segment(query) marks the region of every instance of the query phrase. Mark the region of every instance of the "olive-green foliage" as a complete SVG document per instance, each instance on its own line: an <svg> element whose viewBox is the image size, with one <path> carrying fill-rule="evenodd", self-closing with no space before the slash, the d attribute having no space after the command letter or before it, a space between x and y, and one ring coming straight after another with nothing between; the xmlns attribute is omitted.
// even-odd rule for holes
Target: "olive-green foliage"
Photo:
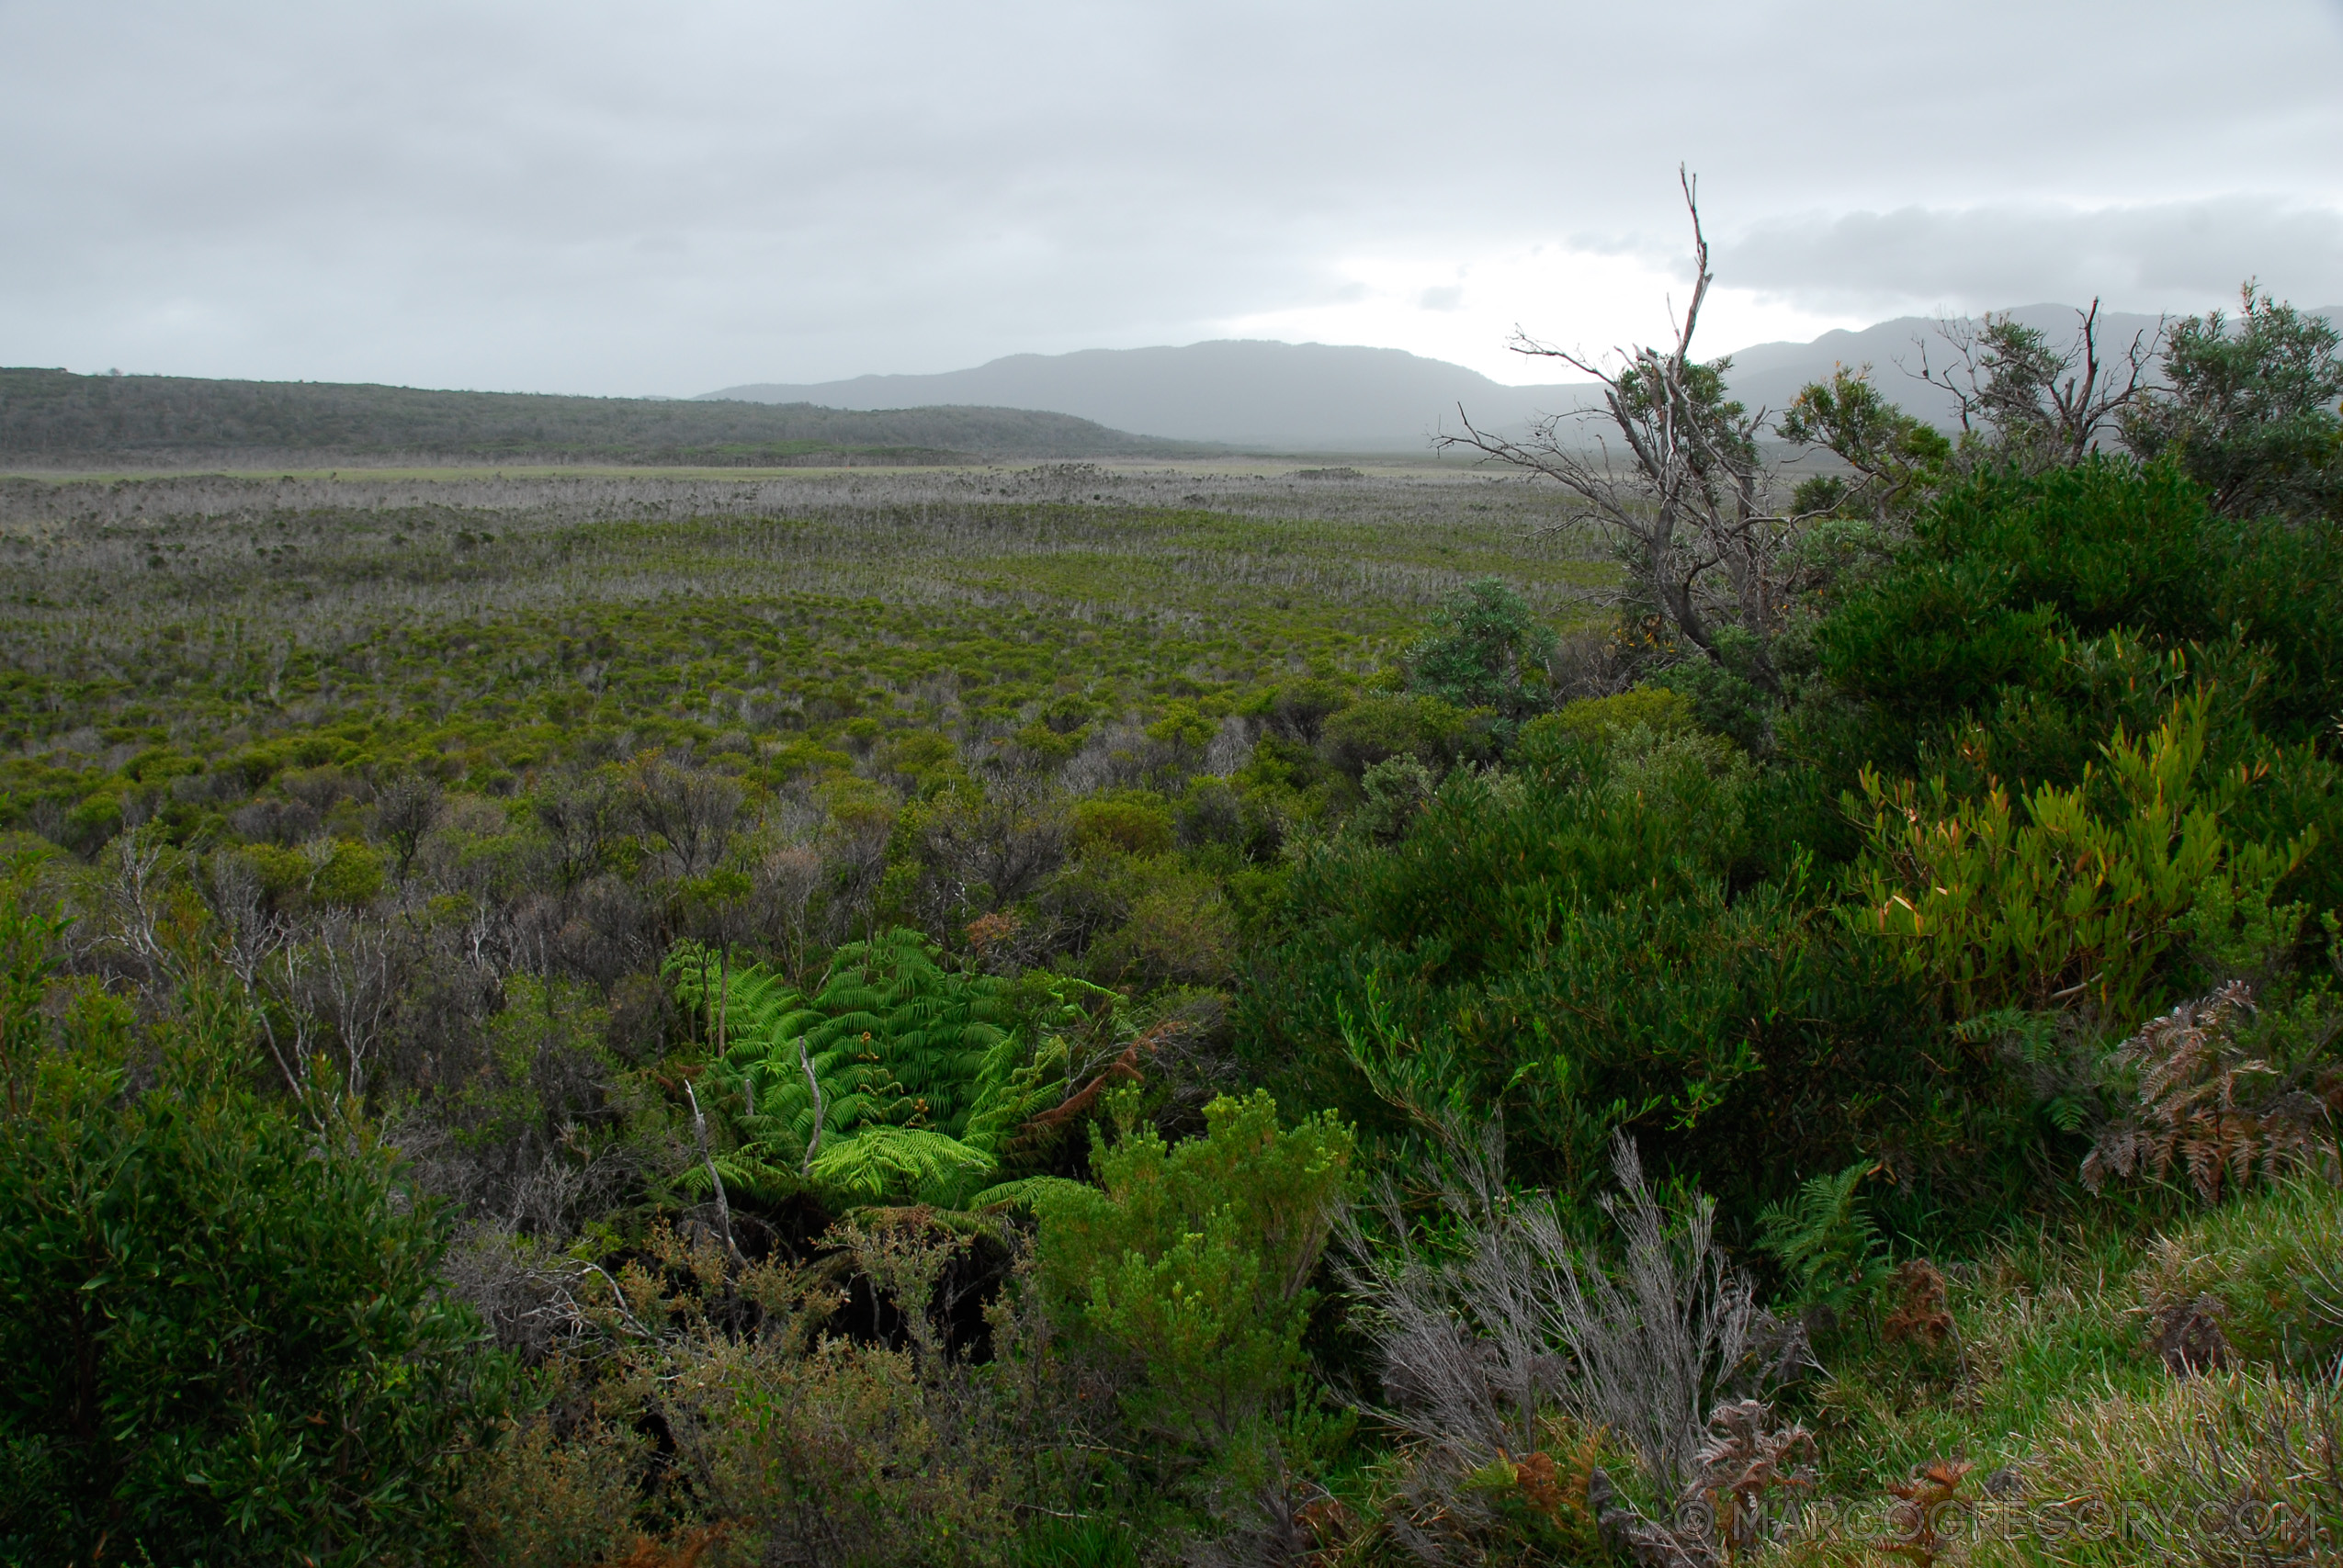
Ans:
<svg viewBox="0 0 2343 1568"><path fill-rule="evenodd" d="M605 1044L608 1016L590 987L557 977L514 975L504 982L504 1007L486 1020L481 1060L473 1073L433 1097L433 1109L444 1119L459 1145L484 1151L536 1138L544 1144L585 1142L575 1080L596 1086L604 1111L616 1112L617 1089L626 1071Z"/></svg>
<svg viewBox="0 0 2343 1568"><path fill-rule="evenodd" d="M1107 503L1074 505L1047 473L705 482L593 476L416 480L174 479L120 485L18 486L0 511L0 739L46 753L0 769L19 814L44 800L102 816L130 795L191 827L294 768L413 769L456 785L609 752L615 740L731 752L758 783L852 768L847 726L866 717L889 731L943 730L979 761L1075 696L1089 721L1161 718L1161 705L1184 697L1207 722L1291 684L1343 686L1396 649L1459 577L1502 570L1540 615L1555 616L1570 584L1603 575L1577 550L1519 555L1517 517L1432 494L1372 500L1361 515L1287 514L1293 501L1211 483L1226 512L1183 505L1194 479L1113 480Z"/></svg>
<svg viewBox="0 0 2343 1568"><path fill-rule="evenodd" d="M1126 791L1091 796L1079 801L1072 809L1073 833L1076 843L1085 850L1110 849L1137 856L1160 855L1173 847L1174 823L1172 810L1161 796L1147 791Z"/></svg>
<svg viewBox="0 0 2343 1568"><path fill-rule="evenodd" d="M264 887L278 908L301 908L315 905L361 906L381 893L385 880L384 857L362 843L343 840L289 849L264 843L244 846L239 851L252 862Z"/></svg>
<svg viewBox="0 0 2343 1568"><path fill-rule="evenodd" d="M1442 768L1476 751L1477 739L1467 713L1438 696L1390 695L1367 698L1327 717L1321 728L1320 749L1337 767L1355 777L1370 766L1396 756L1409 755L1432 766Z"/></svg>
<svg viewBox="0 0 2343 1568"><path fill-rule="evenodd" d="M1729 894L1726 874L1739 851L1749 761L1713 736L1632 729L1607 747L1569 740L1530 726L1518 769L1451 779L1395 846L1343 841L1303 858L1287 886L1294 932L1239 1001L1250 1061L1285 1094L1338 1107L1383 1131L1435 1133L1447 1118L1503 1113L1513 1166L1524 1178L1578 1195L1596 1188L1614 1131L1634 1131L1736 1207L1778 1194L1782 1175L1844 1165L1872 1139L1890 1136L1950 1155L1980 1135L1975 1062L1919 1054L1932 1010L1884 959L1839 931L1816 887L1785 881Z"/></svg>
<svg viewBox="0 0 2343 1568"><path fill-rule="evenodd" d="M247 1087L245 1017L221 996L192 992L150 1033L114 998L76 988L51 1032L13 1010L6 1022L19 1090L0 1126L0 1425L12 1484L0 1503L0 1555L12 1562L138 1561L367 1564L443 1561L455 1468L500 1414L505 1371L478 1343L478 1322L438 1287L444 1228L395 1184L390 1159L355 1122L308 1125ZM38 968L38 943L14 942L10 1007L21 1009ZM29 919L17 893L0 909L0 927L19 935ZM21 1048L44 1033L28 1064Z"/></svg>
<svg viewBox="0 0 2343 1568"><path fill-rule="evenodd" d="M1238 967L1238 932L1235 917L1219 880L1211 872L1168 855L1146 859L1114 855L1096 857L1070 873L1054 893L1052 902L1071 911L1079 908L1104 928L1088 946L1083 967L1092 978L1104 984L1150 987L1165 984L1225 985Z"/></svg>
<svg viewBox="0 0 2343 1568"><path fill-rule="evenodd" d="M1226 1450L1286 1404L1304 1360L1300 1340L1315 1295L1309 1282L1347 1195L1353 1134L1330 1115L1312 1116L1281 1131L1274 1099L1259 1090L1242 1100L1223 1097L1205 1108L1204 1135L1168 1145L1152 1126L1136 1122L1134 1103L1121 1100L1122 1134L1111 1143L1095 1133L1091 1164L1099 1187L1056 1186L1041 1199L1040 1255L1045 1288L1079 1331L1138 1368L1143 1381L1125 1400L1133 1420L1212 1454Z"/></svg>
<svg viewBox="0 0 2343 1568"><path fill-rule="evenodd" d="M1534 745L1546 734L1595 743L1606 742L1639 726L1664 736L1692 728L1693 722L1690 700L1679 692L1660 687L1640 686L1608 697L1578 699L1524 727L1523 743Z"/></svg>
<svg viewBox="0 0 2343 1568"><path fill-rule="evenodd" d="M1438 782L1421 761L1405 753L1374 764L1364 771L1360 782L1364 803L1352 815L1351 826L1377 839L1394 838L1429 803Z"/></svg>
<svg viewBox="0 0 2343 1568"><path fill-rule="evenodd" d="M590 1354L555 1359L538 1371L534 1406L472 1478L460 1500L471 1560L482 1568L561 1568L616 1560L893 1568L963 1568L1001 1562L1020 1518L1061 1513L1089 1471L1081 1414L1061 1400L1058 1367L1031 1311L1026 1263L982 1316L990 1356L978 1364L951 1341L951 1301L980 1249L999 1250L999 1237L969 1238L900 1211L872 1226L841 1224L815 1240L812 1257L740 1263L713 1237L695 1243L660 1226L612 1276L629 1304L626 1316L602 1306ZM892 1344L833 1328L843 1270L888 1307L900 1328Z"/></svg>
<svg viewBox="0 0 2343 1568"><path fill-rule="evenodd" d="M639 1537L636 1516L644 1438L616 1424L571 1421L567 1431L558 1431L555 1411L538 1411L512 1425L498 1446L471 1470L455 1505L464 1522L470 1561L487 1568L566 1568L618 1558Z"/></svg>
<svg viewBox="0 0 2343 1568"><path fill-rule="evenodd" d="M761 964L738 967L694 943L679 944L665 964L682 999L696 1010L723 1017L729 1048L708 1075L744 1140L719 1164L727 1181L767 1198L807 1187L853 1204L902 1200L956 1203L988 1183L1011 1134L1043 1103L1043 1069L1011 1003L1007 981L943 969L933 946L916 931L900 930L840 948L812 997L799 997Z"/></svg>

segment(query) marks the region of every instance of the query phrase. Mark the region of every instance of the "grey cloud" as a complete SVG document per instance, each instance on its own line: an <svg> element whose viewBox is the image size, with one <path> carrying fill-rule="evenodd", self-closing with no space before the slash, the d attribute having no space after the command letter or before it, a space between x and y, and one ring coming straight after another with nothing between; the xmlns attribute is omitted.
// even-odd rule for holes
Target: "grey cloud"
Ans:
<svg viewBox="0 0 2343 1568"><path fill-rule="evenodd" d="M1785 220L1760 224L1717 249L1716 268L1723 281L1771 293L1822 311L1873 313L1903 308L1993 309L2043 299L2106 299L2111 306L2132 310L2199 309L2233 299L2242 279L2255 275L2274 292L2314 307L2343 300L2343 212L2250 195L2088 210L2039 207L1989 207L1952 211L1919 208Z"/></svg>
<svg viewBox="0 0 2343 1568"><path fill-rule="evenodd" d="M2251 50L2195 48L2212 12L2194 0L1933 0L1910 6L1493 0L1462 26L1401 0L1161 0L1158 3L718 0L685 7L442 0L354 8L294 0L0 0L0 362L626 392L968 366L1005 353L1194 340L1226 320L1335 298L1345 257L1434 257L1442 276L1478 254L1583 233L1609 248L1676 255L1675 164L1691 160L1737 281L1819 300L1869 299L1910 265L1896 299L1991 301L2068 292L2066 242L1919 240L1885 240L1846 213L2061 212L2225 196L2240 169L2300 196L2302 222L2265 224L2254 267L2275 284L2309 245L2335 249L2317 215L2343 208L2343 103L2332 90L2343 43L2332 0L2268 0ZM2175 278L2229 263L2218 231ZM1812 209L1813 224L1766 224L1770 215Z"/></svg>

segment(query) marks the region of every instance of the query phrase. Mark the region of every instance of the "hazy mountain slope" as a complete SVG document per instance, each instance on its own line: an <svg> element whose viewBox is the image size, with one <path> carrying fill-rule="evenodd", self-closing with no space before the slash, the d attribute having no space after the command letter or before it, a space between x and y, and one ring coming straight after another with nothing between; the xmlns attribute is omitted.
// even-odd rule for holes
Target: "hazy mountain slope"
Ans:
<svg viewBox="0 0 2343 1568"><path fill-rule="evenodd" d="M1575 406L1584 389L1563 386L1506 387L1466 367L1391 349L1250 341L1214 341L1180 347L1085 351L1059 355L1017 355L969 369L934 375L871 376L821 384L741 386L707 396L879 409L956 402L1057 410L1120 428L1181 439L1303 450L1423 450L1429 433L1444 421L1453 429L1460 401L1474 420L1512 424L1541 412Z"/></svg>
<svg viewBox="0 0 2343 1568"><path fill-rule="evenodd" d="M445 391L382 386L209 380L186 378L79 376L58 370L0 368L0 461L40 464L219 461L233 457L316 460L404 457L735 466L852 461L903 462L958 456L1001 457L1172 456L1189 449L1048 411L962 406L857 412L798 405Z"/></svg>
<svg viewBox="0 0 2343 1568"><path fill-rule="evenodd" d="M1588 382L1504 386L1469 368L1391 349L1250 341L1215 341L1177 347L1013 355L972 368L932 375L876 375L823 383L745 385L705 397L877 410L965 402L1055 411L1149 434L1279 450L1331 451L1422 451L1437 427L1455 428L1459 403L1475 423L1514 431L1535 415L1587 407L1594 399ZM1782 409L1807 381L1828 378L1837 364L1873 366L1876 385L1912 412L1951 428L1958 420L1953 400L1906 373L1921 366L1919 341L1925 339L1931 367L1946 362L1935 318L1907 316L1856 331L1834 331L1808 343L1763 343L1734 351L1730 386L1750 406ZM2073 307L2042 303L2010 312L2063 345L2073 340L2077 318ZM2155 332L2155 316L2109 312L2100 321L2102 355L2119 355L2136 333Z"/></svg>

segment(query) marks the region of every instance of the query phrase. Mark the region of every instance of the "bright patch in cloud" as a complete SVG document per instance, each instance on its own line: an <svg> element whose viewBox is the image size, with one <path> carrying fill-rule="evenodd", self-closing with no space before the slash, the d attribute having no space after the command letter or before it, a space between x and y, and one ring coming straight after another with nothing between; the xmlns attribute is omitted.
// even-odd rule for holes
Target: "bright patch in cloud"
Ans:
<svg viewBox="0 0 2343 1568"><path fill-rule="evenodd" d="M1310 302L1225 319L1211 325L1212 335L1392 347L1469 367L1506 385L1580 379L1575 371L1553 360L1524 356L1506 347L1517 328L1552 345L1600 354L1634 343L1661 341L1670 334L1670 306L1687 298L1690 283L1635 254L1600 254L1555 243L1489 253L1460 265L1454 257L1357 257L1338 263ZM1810 339L1828 330L1865 324L1855 316L1817 312L1784 299L1717 285L1709 296L1696 345L1714 355L1754 342Z"/></svg>

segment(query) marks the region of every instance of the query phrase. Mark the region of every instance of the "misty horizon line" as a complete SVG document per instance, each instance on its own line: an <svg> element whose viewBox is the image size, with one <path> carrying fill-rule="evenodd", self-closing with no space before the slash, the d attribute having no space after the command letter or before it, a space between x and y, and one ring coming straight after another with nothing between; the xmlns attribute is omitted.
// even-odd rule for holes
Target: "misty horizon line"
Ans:
<svg viewBox="0 0 2343 1568"><path fill-rule="evenodd" d="M730 391L767 386L828 387L865 381L903 381L965 373L1018 360L1062 360L1079 356L1175 352L1228 344L1377 353L1463 370L1501 389L1524 389L1552 386L1590 387L1599 383L1579 373L1510 381L1473 367L1390 344L1251 336L1213 336L1185 342L1055 350L1014 350L977 362L933 370L882 370L798 379L775 376L697 392L583 392L537 387L447 384L311 376L292 377L225 374L184 370L123 369L118 367L82 370L64 366L5 366L0 368L58 370L67 374L246 382L258 385L361 386L506 395L595 398L612 400L719 400ZM1830 328L1810 339L1764 339L1701 357L1706 362L1773 347L1812 347L1834 336L1860 336L1908 322L1925 328L1942 322L1976 321L1987 316L2084 309L2067 302L2045 300L1975 312L1912 313L1883 318L1862 327ZM2126 316L2152 316L2175 321L2202 312L2178 310L2158 312L2120 312ZM2307 308L2307 312L2333 318L2343 315L2343 304ZM1585 350L1590 355L1614 355L1633 346L1623 343L1602 350Z"/></svg>

